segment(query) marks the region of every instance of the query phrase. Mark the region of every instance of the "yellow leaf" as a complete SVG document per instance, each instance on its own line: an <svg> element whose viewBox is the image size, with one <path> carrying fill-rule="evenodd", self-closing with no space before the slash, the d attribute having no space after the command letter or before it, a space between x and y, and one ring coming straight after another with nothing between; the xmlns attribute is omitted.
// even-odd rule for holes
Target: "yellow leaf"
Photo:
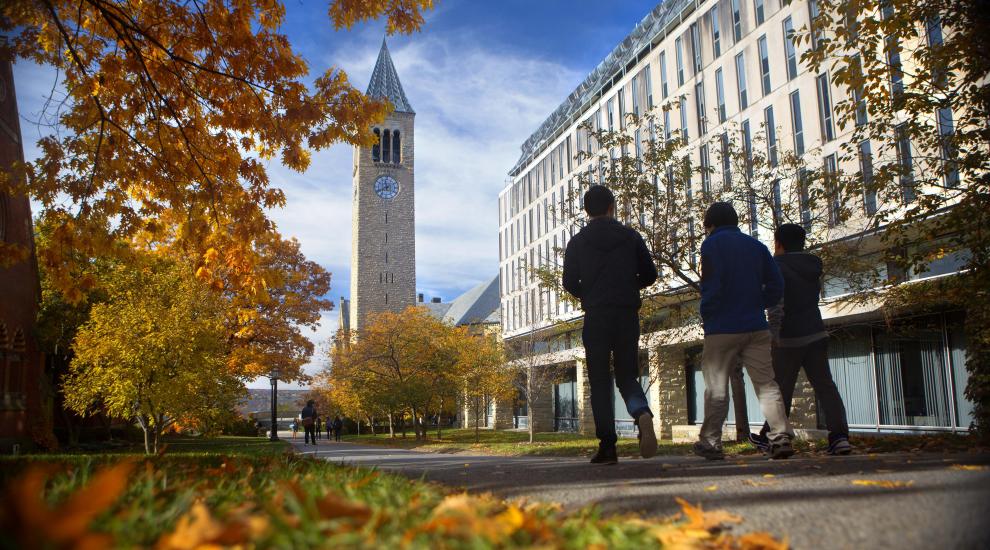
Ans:
<svg viewBox="0 0 990 550"><path fill-rule="evenodd" d="M712 492L717 491L718 487L717 483L704 488L704 490L708 492Z"/></svg>
<svg viewBox="0 0 990 550"><path fill-rule="evenodd" d="M914 484L913 480L905 482L904 481L884 480L853 480L851 484L859 486L875 486L885 488L899 488L908 487Z"/></svg>
<svg viewBox="0 0 990 550"><path fill-rule="evenodd" d="M773 474L768 473L763 475L764 478L773 478L776 476Z"/></svg>
<svg viewBox="0 0 990 550"><path fill-rule="evenodd" d="M973 465L959 464L955 464L949 467L953 470L968 471L987 471L990 467L986 465Z"/></svg>

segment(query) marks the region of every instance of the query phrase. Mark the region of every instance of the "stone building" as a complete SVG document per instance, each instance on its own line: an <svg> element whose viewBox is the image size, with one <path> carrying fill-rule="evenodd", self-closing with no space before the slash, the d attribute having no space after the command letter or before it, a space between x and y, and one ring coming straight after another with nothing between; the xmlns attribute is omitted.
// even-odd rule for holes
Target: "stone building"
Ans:
<svg viewBox="0 0 990 550"><path fill-rule="evenodd" d="M50 387L44 369L44 358L34 338L34 327L40 295L39 278L35 259L32 220L29 198L22 195L14 196L0 192L0 247L13 245L29 252L27 259L8 265L0 264L0 452L9 452L15 443L23 448L38 443L52 445L52 407ZM5 173L10 174L12 165L23 160L23 151L11 63L3 60L0 64L0 163Z"/></svg>
<svg viewBox="0 0 990 550"><path fill-rule="evenodd" d="M349 325L351 330L360 331L370 314L387 311L400 311L415 304L414 133L415 114L404 92L384 39L366 94L370 97L388 100L395 109L384 122L372 129L379 141L371 147L355 147L353 154L353 196L350 316Z"/></svg>
<svg viewBox="0 0 990 550"><path fill-rule="evenodd" d="M580 195L579 173L601 181L597 144L579 125L589 123L593 128L633 132L622 124L628 114L641 115L676 99L676 107L658 114L666 131L678 131L688 142L682 153L691 166L709 167L715 154L704 145L711 137L751 128L773 128L777 135L767 143L783 143L804 158L834 171L844 144L860 150L859 165L842 169L871 170L869 142L850 144L851 128L837 123L832 107L838 90L828 73L814 74L800 59L807 42L795 42L793 32L807 26L817 11L816 0L666 0L658 4L523 143L522 153L498 199L502 334L508 344L531 342L526 361L567 369L565 380L553 387L552 405L540 411L538 422L553 429L593 433L588 385L580 339L581 311L540 285L528 268L561 260L555 255L580 228L580 222L566 222L558 213L581 210L571 198ZM842 302L849 289L842 279L825 281L822 310L831 333L829 361L854 431L963 431L970 425L972 406L962 395L967 381L963 311L945 311L885 320L879 306ZM677 343L664 347L649 346L650 333L641 340L642 377L659 432L665 438L694 438L702 417L704 385L698 361L702 331L697 327ZM953 276L966 261L964 251L938 256L924 272L903 272L896 278L907 283L926 278ZM814 429L820 426L814 395L801 376L792 415L798 428ZM633 433L633 424L617 396L617 427L620 432ZM751 383L747 383L750 422L763 423ZM910 169L912 144L897 142L897 162ZM864 194L861 207L867 217L877 198ZM929 24L927 41L940 39L941 31ZM697 176L685 185L703 190L706 182ZM750 228L764 243L772 244L772 236ZM636 134L634 144L648 138ZM893 267L879 266L888 275Z"/></svg>

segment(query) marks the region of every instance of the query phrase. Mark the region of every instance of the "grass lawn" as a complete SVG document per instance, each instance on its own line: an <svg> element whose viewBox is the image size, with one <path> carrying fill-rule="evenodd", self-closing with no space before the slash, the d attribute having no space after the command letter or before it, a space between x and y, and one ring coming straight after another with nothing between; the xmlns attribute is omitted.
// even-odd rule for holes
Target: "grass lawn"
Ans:
<svg viewBox="0 0 990 550"><path fill-rule="evenodd" d="M387 434L373 436L369 434L342 436L346 442L379 445L442 453L472 453L511 456L590 456L597 447L597 439L579 434L559 432L536 433L534 443L529 443L529 433L524 431L494 430L481 429L477 440L474 429L452 429L442 431L442 438L436 438L436 431L431 431L427 440L419 441L414 439L411 432L404 439L399 435L393 439ZM974 436L953 434L853 436L853 443L858 453L883 453L917 451L959 452L977 448L979 443ZM691 453L692 443L676 443L660 440L658 455L682 455ZM827 447L827 440L797 440L794 445L800 453L823 453ZM724 449L727 455L750 455L759 453L748 443L725 442ZM619 457L638 455L638 441L634 438L620 438L617 445Z"/></svg>
<svg viewBox="0 0 990 550"><path fill-rule="evenodd" d="M490 497L453 493L443 487L375 471L337 465L287 452L285 443L271 444L260 438L173 438L162 455L146 457L128 451L0 457L0 548L81 548L150 547L169 549L238 546L244 548L444 548L579 548L712 547L756 548L751 544L774 542L762 533L735 537L719 532L718 527L739 520L724 513L703 511L684 502L682 517L665 521L646 521L632 517L601 517L593 508L566 515L551 505L510 503Z"/></svg>

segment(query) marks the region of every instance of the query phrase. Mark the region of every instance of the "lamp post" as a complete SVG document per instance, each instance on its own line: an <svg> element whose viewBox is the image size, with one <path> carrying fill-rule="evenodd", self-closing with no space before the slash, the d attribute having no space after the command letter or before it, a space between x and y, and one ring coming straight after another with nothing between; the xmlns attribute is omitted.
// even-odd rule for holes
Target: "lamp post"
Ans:
<svg viewBox="0 0 990 550"><path fill-rule="evenodd" d="M277 367L271 370L270 375L270 379L272 391L271 398L271 413L272 427L270 433L270 441L274 442L279 440L277 433L277 383L280 372Z"/></svg>

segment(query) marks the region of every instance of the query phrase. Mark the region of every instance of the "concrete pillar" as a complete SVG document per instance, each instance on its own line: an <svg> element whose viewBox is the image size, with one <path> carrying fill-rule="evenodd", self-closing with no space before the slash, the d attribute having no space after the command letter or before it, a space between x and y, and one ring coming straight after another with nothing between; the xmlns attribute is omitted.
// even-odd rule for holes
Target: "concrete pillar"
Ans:
<svg viewBox="0 0 990 550"><path fill-rule="evenodd" d="M578 427L579 433L591 436L596 434L591 399L590 381L586 361L582 359L578 359L575 363L576 379L576 390Z"/></svg>
<svg viewBox="0 0 990 550"><path fill-rule="evenodd" d="M495 429L510 429L514 427L513 422L513 399L502 399L500 400L496 400L495 405L493 427Z"/></svg>
<svg viewBox="0 0 990 550"><path fill-rule="evenodd" d="M656 396L654 415L654 423L659 438L666 439L672 439L672 426L688 424L688 402L686 373L683 348L675 346L670 346L649 350L651 369L658 369L653 378L654 382L649 391Z"/></svg>
<svg viewBox="0 0 990 550"><path fill-rule="evenodd" d="M542 387L531 385L529 390L532 394L529 404L532 426L534 432L548 432L554 430L553 389L553 384L542 384ZM527 367L530 369L539 369L544 367L538 365Z"/></svg>

